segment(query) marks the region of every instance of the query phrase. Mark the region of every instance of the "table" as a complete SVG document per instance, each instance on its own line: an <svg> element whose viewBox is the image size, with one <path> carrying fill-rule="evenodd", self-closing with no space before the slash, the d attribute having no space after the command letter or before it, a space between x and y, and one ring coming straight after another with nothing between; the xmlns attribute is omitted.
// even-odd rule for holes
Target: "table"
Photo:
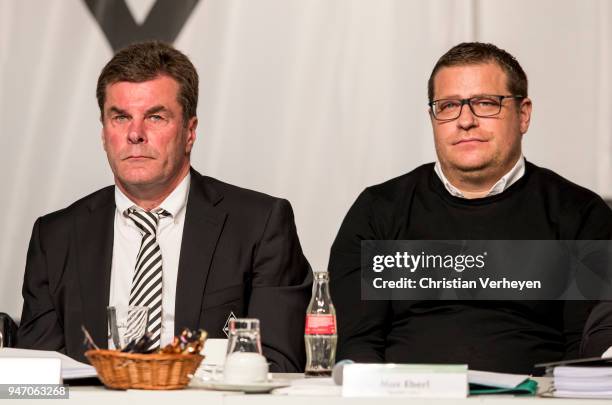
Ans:
<svg viewBox="0 0 612 405"><path fill-rule="evenodd" d="M66 405L70 403L93 405L134 405L138 404L157 405L268 405L311 405L315 404L338 405L381 405L383 400L385 405L448 405L460 403L468 404L523 405L527 404L556 405L612 404L612 400L592 400L531 397L516 397L505 395L473 396L466 399L392 398L351 398L320 396L290 396L263 394L247 394L231 392L212 391L190 388L184 390L168 391L133 390L121 391L109 390L100 386L83 386L79 387L70 387L70 400L45 400L44 404L58 403ZM547 390L551 382L551 378L547 377L534 378L538 381L540 393ZM293 379L302 377L302 374L274 374L275 378ZM40 400L21 399L17 404L41 404Z"/></svg>

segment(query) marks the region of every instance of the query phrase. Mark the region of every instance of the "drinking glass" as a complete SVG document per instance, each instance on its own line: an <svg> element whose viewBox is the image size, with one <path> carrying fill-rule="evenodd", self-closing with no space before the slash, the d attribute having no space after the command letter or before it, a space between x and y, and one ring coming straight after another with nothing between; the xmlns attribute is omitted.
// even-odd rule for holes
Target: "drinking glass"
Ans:
<svg viewBox="0 0 612 405"><path fill-rule="evenodd" d="M268 368L268 364L262 353L260 334L260 324L258 319L239 318L230 320L229 327L229 337L227 353L224 370L224 378L225 382L238 384L263 382L267 380Z"/></svg>
<svg viewBox="0 0 612 405"><path fill-rule="evenodd" d="M109 335L116 349L121 350L127 346L131 341L137 341L145 335L147 328L149 311L149 307L127 306L109 306L107 308Z"/></svg>
<svg viewBox="0 0 612 405"><path fill-rule="evenodd" d="M231 319L229 325L229 339L227 349L227 355L236 352L246 352L262 354L260 335L260 323L258 319L250 318L238 318L236 319Z"/></svg>

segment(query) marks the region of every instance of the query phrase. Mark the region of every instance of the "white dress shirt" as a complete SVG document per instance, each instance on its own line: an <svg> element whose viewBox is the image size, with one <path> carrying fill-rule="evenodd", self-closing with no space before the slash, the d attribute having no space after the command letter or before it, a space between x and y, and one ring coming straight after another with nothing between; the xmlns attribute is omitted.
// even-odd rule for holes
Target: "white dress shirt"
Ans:
<svg viewBox="0 0 612 405"><path fill-rule="evenodd" d="M525 172L525 160L522 154L512 169L496 182L487 193L485 197L496 195L501 193L521 178ZM435 171L449 193L455 197L466 198L463 192L451 184L449 180L445 176L442 171L439 161L436 161L434 168Z"/></svg>
<svg viewBox="0 0 612 405"><path fill-rule="evenodd" d="M157 208L162 208L172 215L163 217L159 220L157 239L162 255L162 271L163 275L162 302L161 346L171 343L174 336L174 320L176 289L180 253L187 201L190 183L189 173L165 200ZM109 306L128 306L136 261L142 238L142 233L136 226L133 221L124 214L127 209L137 206L115 185L115 201L116 207L114 221L114 234ZM115 347L109 338L109 348Z"/></svg>

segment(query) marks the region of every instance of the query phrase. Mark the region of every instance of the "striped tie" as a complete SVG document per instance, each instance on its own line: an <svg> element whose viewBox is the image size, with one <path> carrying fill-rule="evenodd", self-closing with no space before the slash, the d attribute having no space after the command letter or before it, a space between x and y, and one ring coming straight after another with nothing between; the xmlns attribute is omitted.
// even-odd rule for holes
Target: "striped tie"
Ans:
<svg viewBox="0 0 612 405"><path fill-rule="evenodd" d="M149 212L136 208L129 208L125 213L143 233L141 244L136 260L135 270L130 293L129 306L143 306L149 308L147 331L151 333L152 344L147 349L152 350L160 347L162 312L162 261L161 250L156 238L158 223L160 218L172 215L161 208Z"/></svg>

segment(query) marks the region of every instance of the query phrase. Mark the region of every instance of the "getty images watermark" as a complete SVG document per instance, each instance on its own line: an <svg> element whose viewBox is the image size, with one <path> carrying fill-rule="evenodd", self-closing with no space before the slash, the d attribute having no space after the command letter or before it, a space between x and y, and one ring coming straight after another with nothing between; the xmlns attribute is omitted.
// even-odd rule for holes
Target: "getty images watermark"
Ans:
<svg viewBox="0 0 612 405"><path fill-rule="evenodd" d="M542 240L460 240L416 241L412 240L388 241L362 240L361 261L362 298L373 300L541 300L591 300L612 299L612 242L607 240L558 241Z"/></svg>

